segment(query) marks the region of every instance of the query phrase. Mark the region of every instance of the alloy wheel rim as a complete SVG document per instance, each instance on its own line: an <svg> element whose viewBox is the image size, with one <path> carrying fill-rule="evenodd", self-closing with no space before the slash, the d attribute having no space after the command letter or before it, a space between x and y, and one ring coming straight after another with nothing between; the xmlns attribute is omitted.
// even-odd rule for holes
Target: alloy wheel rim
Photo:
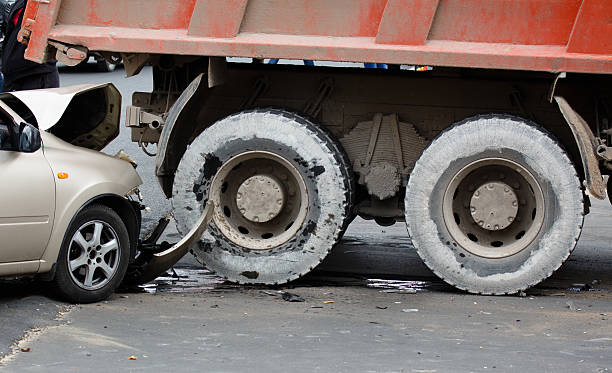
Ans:
<svg viewBox="0 0 612 373"><path fill-rule="evenodd" d="M121 248L118 236L114 229L106 222L95 220L83 224L75 233L70 241L69 250L67 261L69 272L72 279L80 288L87 290L96 290L105 286L115 275L119 267Z"/></svg>

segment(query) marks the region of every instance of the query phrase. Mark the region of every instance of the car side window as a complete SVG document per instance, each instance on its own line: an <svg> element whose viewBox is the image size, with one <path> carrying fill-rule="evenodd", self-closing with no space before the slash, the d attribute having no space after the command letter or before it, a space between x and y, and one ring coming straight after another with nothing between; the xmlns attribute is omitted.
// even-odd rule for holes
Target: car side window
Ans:
<svg viewBox="0 0 612 373"><path fill-rule="evenodd" d="M11 129L8 124L10 122L7 117L0 112L0 151L15 151L14 145L12 140L11 142Z"/></svg>
<svg viewBox="0 0 612 373"><path fill-rule="evenodd" d="M4 123L0 123L0 150L6 150L5 147L7 147L10 142L9 139L9 135L8 128Z"/></svg>

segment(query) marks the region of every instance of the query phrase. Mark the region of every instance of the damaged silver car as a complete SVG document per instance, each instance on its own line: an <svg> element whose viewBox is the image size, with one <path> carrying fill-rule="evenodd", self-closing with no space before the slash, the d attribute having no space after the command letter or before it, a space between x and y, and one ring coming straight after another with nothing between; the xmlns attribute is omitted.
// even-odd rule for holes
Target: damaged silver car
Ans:
<svg viewBox="0 0 612 373"><path fill-rule="evenodd" d="M0 99L0 276L47 273L61 297L73 302L92 302L107 298L122 281L137 245L140 227L140 214L138 200L133 198L142 181L131 163L98 152L118 135L121 98L116 88L110 84L44 90L3 93Z"/></svg>
<svg viewBox="0 0 612 373"><path fill-rule="evenodd" d="M138 187L142 182L135 169L135 164L125 155L112 157L99 152L119 134L121 95L111 83L42 90L12 92L0 94L0 276L37 275L52 282L59 295L68 301L82 303L95 302L106 298L125 280L133 285L153 280L177 262L199 238L210 222L213 209L209 202L195 227L176 245L155 244L168 222L161 222L147 240L139 240L142 209Z"/></svg>

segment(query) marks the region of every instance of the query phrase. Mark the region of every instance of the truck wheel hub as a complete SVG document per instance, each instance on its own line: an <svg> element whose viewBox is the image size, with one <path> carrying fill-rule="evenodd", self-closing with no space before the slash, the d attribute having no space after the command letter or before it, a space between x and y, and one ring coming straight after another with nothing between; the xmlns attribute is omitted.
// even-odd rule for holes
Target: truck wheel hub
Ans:
<svg viewBox="0 0 612 373"><path fill-rule="evenodd" d="M233 157L220 167L212 182L210 196L216 207L212 218L220 232L231 241L244 248L255 250L264 250L276 247L292 239L304 222L308 208L308 194L303 177L293 164L279 155L263 151L249 151Z"/></svg>
<svg viewBox="0 0 612 373"><path fill-rule="evenodd" d="M281 182L277 180L274 176L262 175L257 175L249 178L241 184L236 195L236 204L241 214L247 219L252 222L267 222L275 218L282 210L285 204L285 194Z"/></svg>
<svg viewBox="0 0 612 373"><path fill-rule="evenodd" d="M543 223L544 217L544 196L538 182L526 168L510 160L498 158L484 158L475 161L463 168L452 177L443 198L443 213L445 224L452 240L467 252L485 258L504 258L521 252L535 239Z"/></svg>
<svg viewBox="0 0 612 373"><path fill-rule="evenodd" d="M516 195L510 186L502 182L490 182L482 185L475 190L471 198L470 205L471 216L478 225L483 228L491 231L502 230L512 223L516 217L518 210L518 203Z"/></svg>

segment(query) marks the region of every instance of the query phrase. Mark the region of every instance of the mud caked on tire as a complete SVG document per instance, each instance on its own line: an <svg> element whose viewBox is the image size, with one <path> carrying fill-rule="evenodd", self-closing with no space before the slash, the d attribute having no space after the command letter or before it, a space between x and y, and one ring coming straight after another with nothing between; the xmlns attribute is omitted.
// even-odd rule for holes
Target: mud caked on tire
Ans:
<svg viewBox="0 0 612 373"><path fill-rule="evenodd" d="M408 182L405 200L405 215L409 233L419 254L429 268L448 283L468 292L486 294L509 294L518 292L538 283L552 274L565 260L574 248L581 233L584 215L582 190L574 166L557 142L536 125L520 118L501 115L476 116L463 121L440 134L428 147L417 162Z"/></svg>
<svg viewBox="0 0 612 373"><path fill-rule="evenodd" d="M328 253L341 236L348 222L353 194L351 167L339 144L323 129L304 117L281 110L269 109L239 112L217 122L200 134L188 148L181 161L175 177L172 202L178 229L183 234L187 233L199 217L208 198L216 202L212 223L193 253L206 267L231 281L245 283L280 284L296 279L313 269Z"/></svg>

